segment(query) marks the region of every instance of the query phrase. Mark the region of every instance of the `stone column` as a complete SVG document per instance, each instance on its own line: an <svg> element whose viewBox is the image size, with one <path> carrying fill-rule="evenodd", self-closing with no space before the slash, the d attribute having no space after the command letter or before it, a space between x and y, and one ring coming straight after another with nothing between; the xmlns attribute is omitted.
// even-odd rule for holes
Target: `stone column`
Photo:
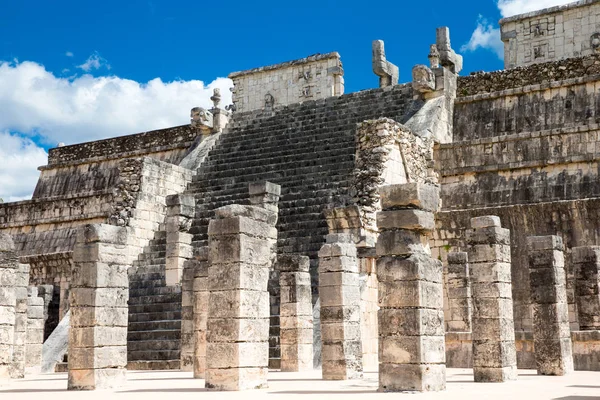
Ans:
<svg viewBox="0 0 600 400"><path fill-rule="evenodd" d="M380 189L383 212L377 213L377 222L380 232L376 247L379 284L379 391L443 391L446 386L445 349L443 298L443 264L432 257L428 242L435 225L434 213L438 210L440 198L438 186L420 183L385 186Z"/></svg>
<svg viewBox="0 0 600 400"><path fill-rule="evenodd" d="M183 267L185 261L193 257L193 253L191 244L193 235L187 232L191 226L191 222L194 217L195 211L195 199L194 195L177 194L166 197L167 207L166 228L167 237L166 242L166 282L167 286L177 285L181 283L184 268Z"/></svg>
<svg viewBox="0 0 600 400"><path fill-rule="evenodd" d="M511 274L510 231L501 227L500 220L497 216L484 216L471 219L471 229L467 231L467 239L473 301L472 329L474 378L476 382L501 382L517 379L517 374Z"/></svg>
<svg viewBox="0 0 600 400"><path fill-rule="evenodd" d="M586 246L573 248L572 255L573 266L576 274L575 290L575 294L578 313L579 325L581 330L600 330L600 246Z"/></svg>
<svg viewBox="0 0 600 400"><path fill-rule="evenodd" d="M324 245L319 250L319 286L320 314L322 345L322 377L326 380L335 380L356 379L362 377L362 347L361 342L359 273L356 248L353 237L348 234L329 234Z"/></svg>
<svg viewBox="0 0 600 400"><path fill-rule="evenodd" d="M37 373L41 367L42 359L42 350L44 338L44 299L39 297L38 288L33 286L28 288L27 309L26 347L25 353L26 355L26 369L33 369L31 372Z"/></svg>
<svg viewBox="0 0 600 400"><path fill-rule="evenodd" d="M209 242L209 263L208 276L210 293L209 298L207 329L206 368L206 388L218 390L238 390L262 388L267 387L267 377L269 353L268 337L269 333L269 294L267 288L274 248L271 244L276 241L277 233L275 226L276 212L253 206L229 205L216 210L216 218L210 221L208 230Z"/></svg>
<svg viewBox="0 0 600 400"><path fill-rule="evenodd" d="M208 269L208 256L207 252L208 248L204 247L199 260L195 262L194 272L195 272L193 288L194 292L193 318L194 334L194 378L199 379L204 379L206 370L206 342L209 294Z"/></svg>
<svg viewBox="0 0 600 400"><path fill-rule="evenodd" d="M279 280L280 284L280 326L281 370L285 372L293 372L313 370L313 327L311 281L309 270L310 261L308 256L293 256L279 255L277 262L277 268L280 274Z"/></svg>
<svg viewBox="0 0 600 400"><path fill-rule="evenodd" d="M452 252L448 254L448 268L445 277L446 289L447 287L449 317L446 322L447 331L452 332L471 332L471 315L472 311L471 288L469 273L468 256L466 252Z"/></svg>
<svg viewBox="0 0 600 400"><path fill-rule="evenodd" d="M281 369L280 324L280 300L279 273L275 268L271 268L268 286L268 290L270 295L270 317L269 340L269 369ZM278 212L278 203L281 192L281 186L267 181L260 181L249 184L249 196L250 204L259 207L269 210L277 214ZM276 241L272 241L271 245L276 247ZM276 255L276 250L272 253Z"/></svg>
<svg viewBox="0 0 600 400"><path fill-rule="evenodd" d="M19 264L16 275L15 291L16 295L15 335L14 340L12 378L19 379L25 377L26 355L27 327L28 323L27 313L28 307L28 294L29 274L30 268L29 264Z"/></svg>
<svg viewBox="0 0 600 400"><path fill-rule="evenodd" d="M18 259L11 236L6 234L0 233L0 385L2 385L10 379L13 365L13 351L15 327L15 310L16 302L15 285L16 279L15 274L18 264Z"/></svg>
<svg viewBox="0 0 600 400"><path fill-rule="evenodd" d="M68 390L89 390L115 388L125 383L126 375L127 356L128 296L128 249L127 244L128 228L99 224L81 226L78 231L73 256L73 274L71 288L70 308L71 312L70 323L68 357Z"/></svg>
<svg viewBox="0 0 600 400"><path fill-rule="evenodd" d="M566 276L564 260L562 238L558 236L527 237L531 298L533 309L533 333L535 354L538 374L545 375L564 375L573 370L573 360L566 287Z"/></svg>

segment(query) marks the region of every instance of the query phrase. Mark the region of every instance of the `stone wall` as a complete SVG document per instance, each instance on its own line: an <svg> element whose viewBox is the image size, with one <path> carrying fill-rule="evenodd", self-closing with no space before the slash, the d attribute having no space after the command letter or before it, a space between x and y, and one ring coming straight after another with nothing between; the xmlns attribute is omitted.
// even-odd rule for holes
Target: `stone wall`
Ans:
<svg viewBox="0 0 600 400"><path fill-rule="evenodd" d="M145 155L154 154L153 158L157 158L163 161L174 163L178 162L201 133L190 125L185 125L176 127L145 132L131 135L55 148L49 150L48 166L56 166L74 162L92 162L98 159L138 157Z"/></svg>
<svg viewBox="0 0 600 400"><path fill-rule="evenodd" d="M592 125L600 122L600 102L597 94L600 87L600 75L589 75L558 81L540 83L522 87L514 86L508 89L458 98L455 105L454 124L454 142L458 142L532 132L567 129L587 125ZM594 65L600 73L600 60L595 60L599 65Z"/></svg>
<svg viewBox="0 0 600 400"><path fill-rule="evenodd" d="M343 70L339 54L335 53L317 54L306 58L283 63L230 74L229 78L234 81L233 96L233 101L236 111L241 112L265 109L270 110L276 107L284 106L305 101L322 99L333 96L341 96L344 92Z"/></svg>
<svg viewBox="0 0 600 400"><path fill-rule="evenodd" d="M600 3L596 0L583 0L563 6L549 8L500 20L502 39L505 45L504 52L505 68L509 68L552 60L588 55L597 51L600 47Z"/></svg>

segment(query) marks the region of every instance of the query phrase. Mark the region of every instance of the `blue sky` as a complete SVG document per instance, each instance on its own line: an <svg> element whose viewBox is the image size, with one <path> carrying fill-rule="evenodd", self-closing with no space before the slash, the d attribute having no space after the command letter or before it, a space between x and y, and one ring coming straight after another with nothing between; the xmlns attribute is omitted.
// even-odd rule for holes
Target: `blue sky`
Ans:
<svg viewBox="0 0 600 400"><path fill-rule="evenodd" d="M497 22L502 16L570 2L566 0L391 1L387 2L340 1L299 2L283 1L218 1L106 0L99 2L30 0L26 1L0 0L0 198L17 201L31 195L38 173L35 167L45 164L46 150L60 142L74 143L188 123L190 107L207 106L213 87L220 87L224 93L230 83L225 77L231 72L337 50L344 62L346 93L376 87L379 79L371 72L371 42L375 39L384 39L388 59L400 67L400 81L409 82L412 66L426 62L430 44L435 42L435 27L450 26L453 47L465 57L463 75L473 71L502 69L502 63Z"/></svg>

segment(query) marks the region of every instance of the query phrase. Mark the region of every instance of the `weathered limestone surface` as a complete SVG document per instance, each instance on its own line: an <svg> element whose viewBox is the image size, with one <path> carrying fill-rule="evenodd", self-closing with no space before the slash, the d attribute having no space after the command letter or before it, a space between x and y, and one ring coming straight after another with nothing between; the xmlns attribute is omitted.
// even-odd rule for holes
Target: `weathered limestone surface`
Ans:
<svg viewBox="0 0 600 400"><path fill-rule="evenodd" d="M129 287L128 283L127 242L131 229L101 224L82 226L77 233L77 240L73 255L74 267L71 294L71 310L68 353L69 361L68 390L90 390L120 387L126 379L127 353L128 299Z"/></svg>
<svg viewBox="0 0 600 400"><path fill-rule="evenodd" d="M446 331L451 332L471 332L471 326L472 302L470 275L469 271L468 256L467 252L452 252L448 254L448 265L445 277L445 282L447 290L448 302L446 322Z"/></svg>
<svg viewBox="0 0 600 400"><path fill-rule="evenodd" d="M27 310L26 346L25 352L26 358L26 368L37 372L40 370L42 361L42 350L44 338L44 299L38 295L38 287L28 287Z"/></svg>
<svg viewBox="0 0 600 400"><path fill-rule="evenodd" d="M441 261L432 259L428 241L434 226L434 214L439 208L439 186L420 183L411 183L402 185L384 186L381 190L383 211L376 215L381 231L377 244L377 271L379 279L379 391L443 391L446 386L445 347L443 301L443 267Z"/></svg>
<svg viewBox="0 0 600 400"><path fill-rule="evenodd" d="M18 259L12 239L9 235L0 233L0 386L11 378L11 374L13 367L13 358L15 331L16 296L15 291L16 276L15 276L18 266Z"/></svg>
<svg viewBox="0 0 600 400"><path fill-rule="evenodd" d="M206 370L207 324L208 316L209 300L208 251L204 251L201 258L190 262L194 263L193 300L193 342L194 346L193 351L193 370L194 378L199 379L204 379Z"/></svg>
<svg viewBox="0 0 600 400"><path fill-rule="evenodd" d="M273 244L277 237L277 231L275 227L276 213L261 207L232 205L223 207L216 210L217 219L210 220L209 229L209 255L208 284L210 291L209 298L207 330L206 365L206 387L210 389L231 391L266 387L269 355L269 295L267 287L272 260L275 254Z"/></svg>
<svg viewBox="0 0 600 400"><path fill-rule="evenodd" d="M178 194L169 196L166 198L167 203L166 230L167 234L166 257L166 282L167 286L177 285L181 283L183 271L183 264L193 256L191 243L192 239L192 235L187 232L191 226L191 221L194 216L195 199L193 195Z"/></svg>
<svg viewBox="0 0 600 400"><path fill-rule="evenodd" d="M504 43L504 53L505 69L553 60L589 55L597 52L600 47L600 35L595 21L600 15L600 4L594 0L582 0L561 6L557 6L505 18L500 21L502 39Z"/></svg>
<svg viewBox="0 0 600 400"><path fill-rule="evenodd" d="M579 322L579 326L581 330L600 330L600 246L573 247L572 256L572 260L574 267L576 280L575 285L575 293Z"/></svg>
<svg viewBox="0 0 600 400"><path fill-rule="evenodd" d="M319 54L302 59L244 71L231 73L228 77L233 80L233 109L237 112L260 110L272 111L276 107L312 100L322 99L333 96L341 96L344 92L344 84L342 64L338 53Z"/></svg>
<svg viewBox="0 0 600 400"><path fill-rule="evenodd" d="M329 234L319 253L319 289L322 350L322 375L325 380L340 380L361 378L363 369L362 358L360 316L360 295L357 254L353 237L348 234Z"/></svg>
<svg viewBox="0 0 600 400"><path fill-rule="evenodd" d="M13 364L12 377L17 379L25 377L27 331L28 323L27 313L28 311L28 296L27 289L29 282L29 277L30 265L20 263L16 271L15 282L16 307L15 322L15 330L13 354Z"/></svg>
<svg viewBox="0 0 600 400"><path fill-rule="evenodd" d="M510 231L501 227L500 219L496 216L484 216L471 219L471 229L467 231L468 252L473 300L472 328L474 377L476 382L501 382L517 379L517 372L511 277Z"/></svg>
<svg viewBox="0 0 600 400"><path fill-rule="evenodd" d="M312 298L309 268L310 264L308 256L291 256L279 255L276 268L279 272L280 292L280 335L281 357L281 370L291 372L313 370L313 335Z"/></svg>
<svg viewBox="0 0 600 400"><path fill-rule="evenodd" d="M372 44L372 65L373 71L379 78L379 87L393 86L398 84L399 74L399 67L386 60L386 54L385 56L384 42L381 40L375 40Z"/></svg>
<svg viewBox="0 0 600 400"><path fill-rule="evenodd" d="M531 297L533 308L533 331L535 354L538 374L545 375L565 375L573 370L572 344L569 323L566 284L566 276L563 252L564 248L562 240L559 236L536 236L528 238L529 266Z"/></svg>

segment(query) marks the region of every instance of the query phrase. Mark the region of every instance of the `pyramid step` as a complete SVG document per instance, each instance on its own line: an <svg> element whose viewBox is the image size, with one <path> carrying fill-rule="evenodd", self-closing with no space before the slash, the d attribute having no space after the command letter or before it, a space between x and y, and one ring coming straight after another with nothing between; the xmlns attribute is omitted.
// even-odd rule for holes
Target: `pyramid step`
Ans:
<svg viewBox="0 0 600 400"><path fill-rule="evenodd" d="M180 350L141 350L139 351L128 351L127 354L128 361L157 361L174 360L179 359L181 353Z"/></svg>
<svg viewBox="0 0 600 400"><path fill-rule="evenodd" d="M180 340L181 336L181 330L155 330L153 331L128 331L128 343L135 341L158 340Z"/></svg>
<svg viewBox="0 0 600 400"><path fill-rule="evenodd" d="M165 311L163 312L155 312L133 313L129 313L129 322L144 322L160 320L181 320L181 311Z"/></svg>
<svg viewBox="0 0 600 400"><path fill-rule="evenodd" d="M153 331L162 330L174 330L181 329L181 320L154 320L152 321L136 322L130 321L128 324L128 328L129 332Z"/></svg>
<svg viewBox="0 0 600 400"><path fill-rule="evenodd" d="M171 311L181 311L181 301L177 302L161 303L129 304L129 314L140 313L166 312Z"/></svg>
<svg viewBox="0 0 600 400"><path fill-rule="evenodd" d="M179 351L181 344L179 340L142 340L138 341L130 341L127 348L128 352L141 351L171 350L175 350Z"/></svg>
<svg viewBox="0 0 600 400"><path fill-rule="evenodd" d="M180 369L180 359L174 360L148 361L128 361L127 366L127 370L176 370Z"/></svg>

